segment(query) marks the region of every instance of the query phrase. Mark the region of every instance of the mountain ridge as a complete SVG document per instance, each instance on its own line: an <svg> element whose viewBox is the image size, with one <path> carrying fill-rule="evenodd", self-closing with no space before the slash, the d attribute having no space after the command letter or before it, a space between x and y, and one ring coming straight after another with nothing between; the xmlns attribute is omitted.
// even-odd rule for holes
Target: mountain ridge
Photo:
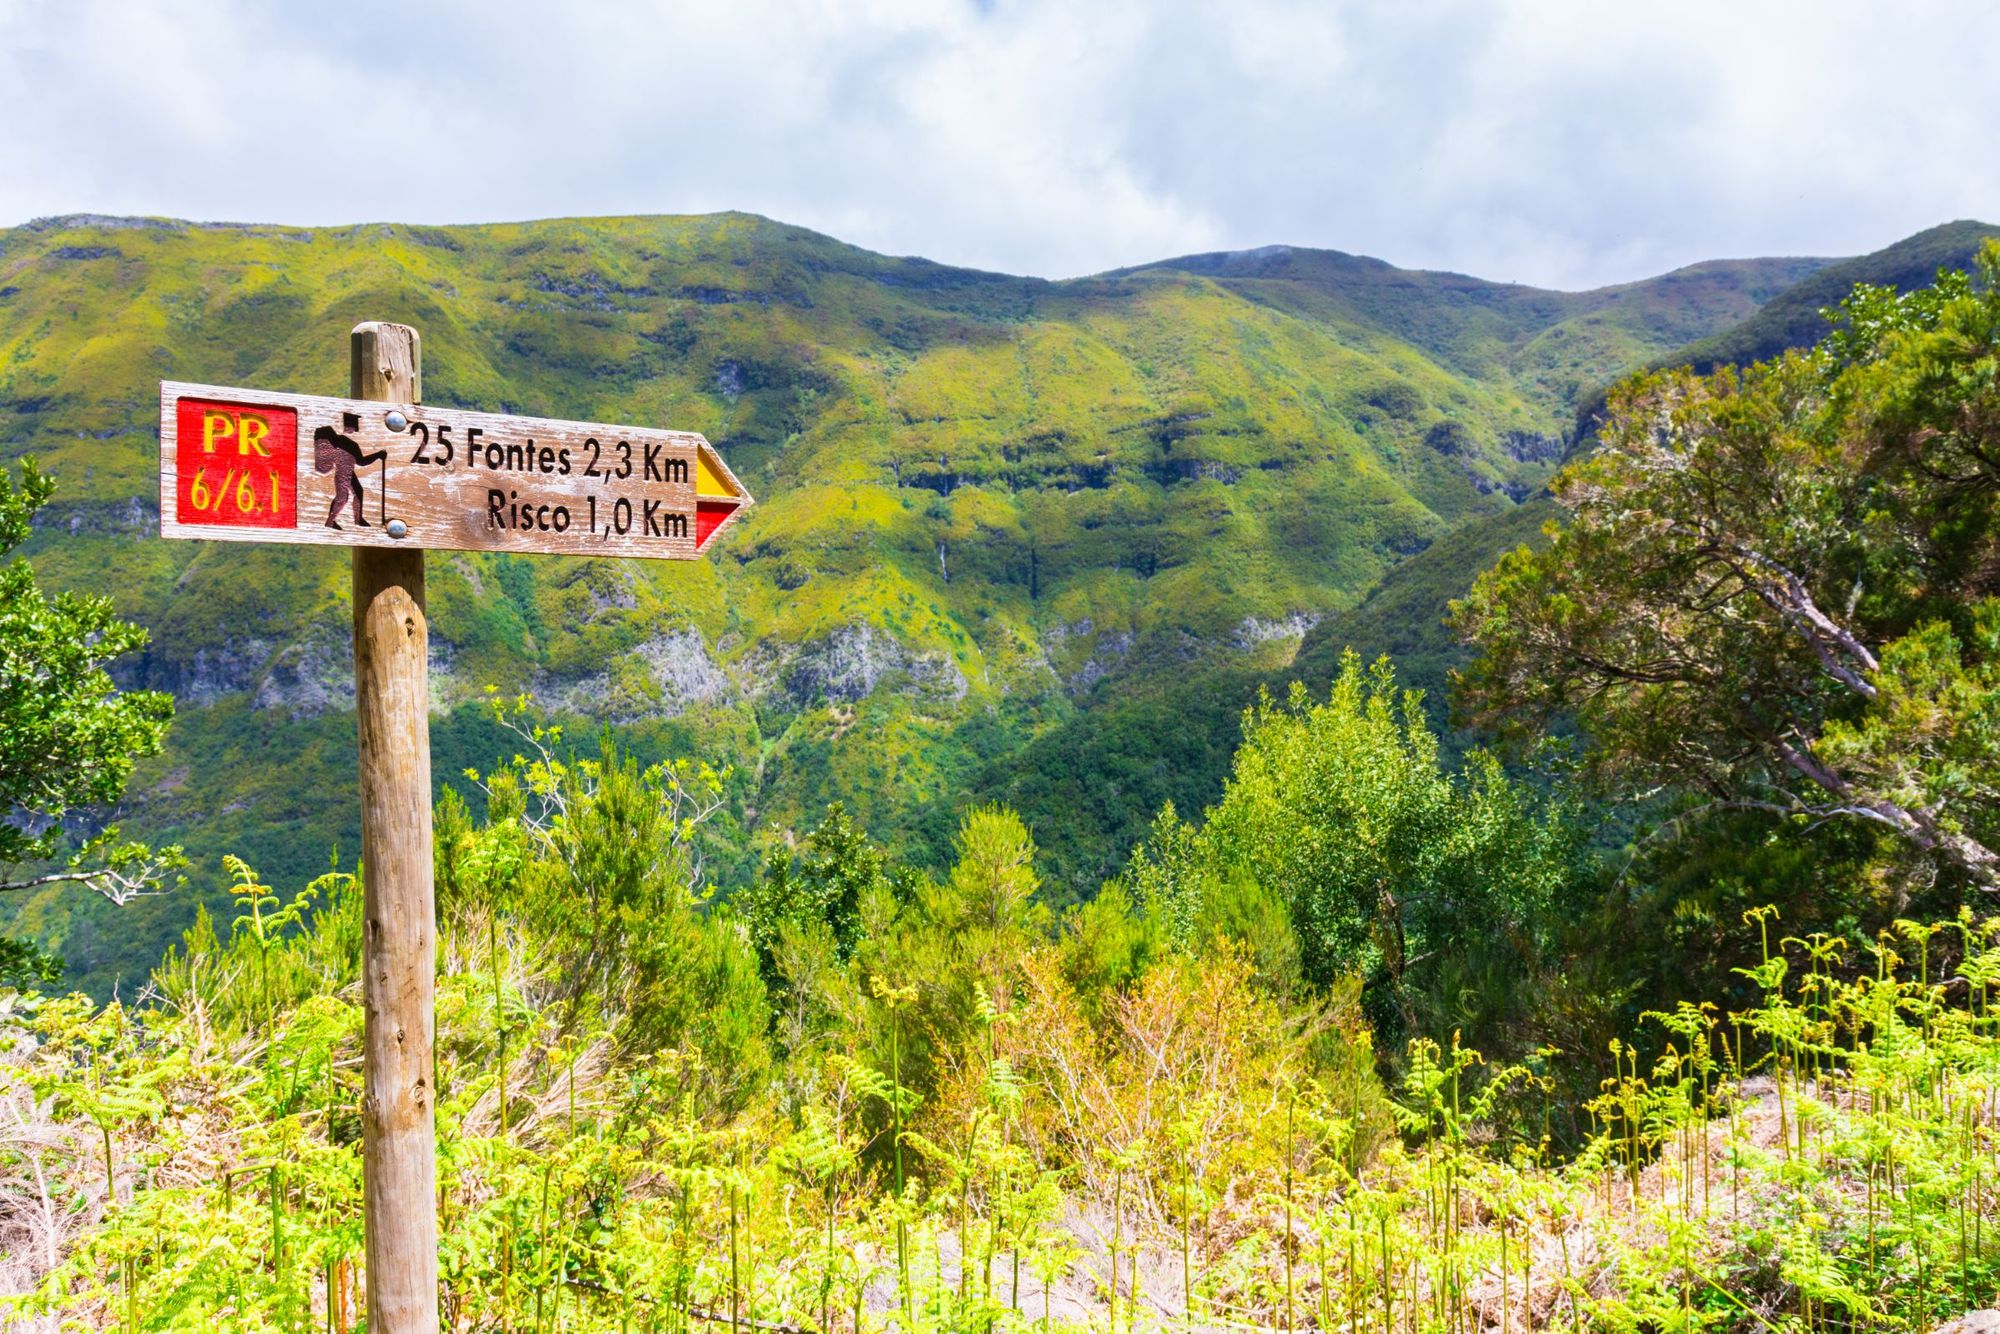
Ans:
<svg viewBox="0 0 2000 1334"><path fill-rule="evenodd" d="M1922 230L1871 253L1829 263L1772 298L1742 322L1694 341L1644 365L1652 371L1682 365L1705 374L1724 364L1742 364L1767 359L1791 348L1809 346L1828 330L1823 311L1837 308L1859 282L1905 291L1930 283L1941 268L1968 268L1977 249L1988 240L2000 239L2000 226L1963 218ZM1593 419L1602 412L1608 386L1600 386L1578 404L1576 435L1588 436Z"/></svg>

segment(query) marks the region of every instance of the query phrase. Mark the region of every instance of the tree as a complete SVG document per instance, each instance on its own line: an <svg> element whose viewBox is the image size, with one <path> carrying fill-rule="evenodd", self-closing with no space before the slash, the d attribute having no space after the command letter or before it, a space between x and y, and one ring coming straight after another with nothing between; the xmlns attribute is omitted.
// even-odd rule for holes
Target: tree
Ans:
<svg viewBox="0 0 2000 1334"><path fill-rule="evenodd" d="M1695 813L1750 809L1809 822L1862 820L1989 891L2000 889L2000 607L2000 550L1995 524L2000 472L2000 247L1980 258L1980 282L1947 271L1933 287L1909 294L1862 286L1842 307L1843 326L1812 351L1701 378L1685 371L1637 377L1615 393L1599 448L1558 475L1553 491L1570 515L1544 550L1510 553L1453 610L1455 626L1480 652L1458 683L1458 705L1472 722L1528 734L1576 720L1596 772L1624 793L1687 792Z"/></svg>
<svg viewBox="0 0 2000 1334"><path fill-rule="evenodd" d="M965 811L954 845L955 857L949 876L941 882L918 881L914 887L918 945L914 956L926 962L916 972L924 991L948 997L946 1011L960 1027L972 1021L980 991L1004 1011L1018 978L1022 955L1031 944L1047 936L1051 913L1039 899L1040 880L1035 867L1036 847L1016 812L1001 806L980 806Z"/></svg>
<svg viewBox="0 0 2000 1334"><path fill-rule="evenodd" d="M1520 941L1573 877L1575 844L1572 828L1505 776L1492 756L1474 753L1456 776L1440 768L1437 740L1424 719L1419 691L1400 692L1386 658L1367 669L1350 650L1327 699L1315 702L1298 683L1284 705L1265 697L1246 715L1245 734L1222 798L1197 830L1165 811L1147 848L1135 855L1132 879L1183 943L1228 921L1257 919L1237 906L1269 896L1283 904L1297 938L1304 978L1323 987L1342 975L1375 975L1380 1000L1391 1000L1410 1024L1412 975L1443 956L1500 940Z"/></svg>
<svg viewBox="0 0 2000 1334"><path fill-rule="evenodd" d="M837 957L844 962L851 954L861 929L861 905L868 892L888 886L885 858L840 803L833 803L799 849L781 848L772 853L760 878L730 901L744 922L768 986L777 992L783 985L776 959L784 929L805 930L821 925L830 933Z"/></svg>
<svg viewBox="0 0 2000 1334"><path fill-rule="evenodd" d="M30 941L0 937L0 987L23 991L52 986L59 982L64 971L62 961L47 953Z"/></svg>
<svg viewBox="0 0 2000 1334"><path fill-rule="evenodd" d="M834 1001L871 994L875 1002L849 1014L849 1026L873 1024L877 1031L868 1039L871 1059L878 1070L895 1070L898 1083L927 1097L934 1095L957 1050L992 1021L993 1013L1013 1010L1023 980L1026 955L1049 937L1053 913L1040 901L1035 844L1018 815L1003 807L981 806L963 812L956 837L952 869L941 880L892 866L885 881L862 891L861 924L846 969L852 981Z"/></svg>
<svg viewBox="0 0 2000 1334"><path fill-rule="evenodd" d="M446 802L437 857L446 912L480 911L496 961L504 942L499 915L518 928L517 947L546 969L562 1040L587 1045L593 1034L605 1035L626 1052L698 1051L693 1085L707 1108L733 1108L756 1085L767 1065L767 998L752 948L735 919L712 911L702 852L711 822L725 819L730 771L685 758L642 766L605 734L593 759L573 754L561 728L535 722L527 695L507 701L494 692L487 702L492 716L522 747L508 762L485 774L469 769L465 775L487 798L487 824L475 831L463 806ZM504 1010L500 982L493 981L494 1010Z"/></svg>
<svg viewBox="0 0 2000 1334"><path fill-rule="evenodd" d="M43 593L27 560L18 556L0 571L0 892L62 882L82 883L118 903L158 887L164 875L180 864L179 851L121 842L115 825L82 840L58 866L46 868L61 855L68 824L80 808L109 806L120 798L137 759L159 753L172 712L172 698L158 691L119 692L103 665L147 643L145 630L115 618L109 597ZM26 541L34 515L53 493L53 481L25 459L19 481L0 470L0 557Z"/></svg>

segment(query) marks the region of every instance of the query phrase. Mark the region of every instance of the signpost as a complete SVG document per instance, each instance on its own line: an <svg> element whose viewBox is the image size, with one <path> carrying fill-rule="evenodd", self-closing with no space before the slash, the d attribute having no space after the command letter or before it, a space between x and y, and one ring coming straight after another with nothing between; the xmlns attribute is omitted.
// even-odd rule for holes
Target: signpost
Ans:
<svg viewBox="0 0 2000 1334"><path fill-rule="evenodd" d="M163 536L380 548L491 550L575 555L691 558L700 555L751 499L710 445L692 433L423 407L404 389L391 400L346 399L168 382L162 385L161 511Z"/></svg>
<svg viewBox="0 0 2000 1334"><path fill-rule="evenodd" d="M161 385L161 530L163 537L348 546L352 551L354 662L364 867L364 1203L368 1328L378 1334L435 1334L438 1325L434 1102L432 1069L435 932L423 551L431 548L693 559L753 501L705 438L693 433L423 407L419 335L407 326L370 322L353 329L349 399L171 382Z"/></svg>

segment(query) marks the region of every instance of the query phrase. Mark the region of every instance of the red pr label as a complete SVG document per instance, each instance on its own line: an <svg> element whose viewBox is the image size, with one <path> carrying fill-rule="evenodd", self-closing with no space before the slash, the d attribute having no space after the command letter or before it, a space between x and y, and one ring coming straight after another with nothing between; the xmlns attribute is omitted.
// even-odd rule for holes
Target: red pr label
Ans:
<svg viewBox="0 0 2000 1334"><path fill-rule="evenodd" d="M297 527L297 415L294 409L181 398L176 405L177 520L184 524L279 528Z"/></svg>

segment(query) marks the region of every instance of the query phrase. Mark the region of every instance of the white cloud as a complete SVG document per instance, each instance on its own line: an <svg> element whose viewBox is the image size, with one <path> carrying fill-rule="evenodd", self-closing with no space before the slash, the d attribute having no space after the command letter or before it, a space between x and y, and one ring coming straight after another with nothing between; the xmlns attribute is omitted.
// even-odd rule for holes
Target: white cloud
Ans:
<svg viewBox="0 0 2000 1334"><path fill-rule="evenodd" d="M2000 83L1989 76L2000 9L1985 3L1689 3L1658 7L1573 2L1344 4L1298 0L1171 1L691 0L685 3L519 0L272 6L252 0L0 0L0 223L81 210L314 223L366 220L471 221L558 215L752 209L877 249L1015 271L1067 276L1198 249L1290 242L1376 254L1393 261L1567 287L1622 280L1714 255L1860 252L1953 216L2000 218L2000 159L1987 142L2000 116Z"/></svg>

